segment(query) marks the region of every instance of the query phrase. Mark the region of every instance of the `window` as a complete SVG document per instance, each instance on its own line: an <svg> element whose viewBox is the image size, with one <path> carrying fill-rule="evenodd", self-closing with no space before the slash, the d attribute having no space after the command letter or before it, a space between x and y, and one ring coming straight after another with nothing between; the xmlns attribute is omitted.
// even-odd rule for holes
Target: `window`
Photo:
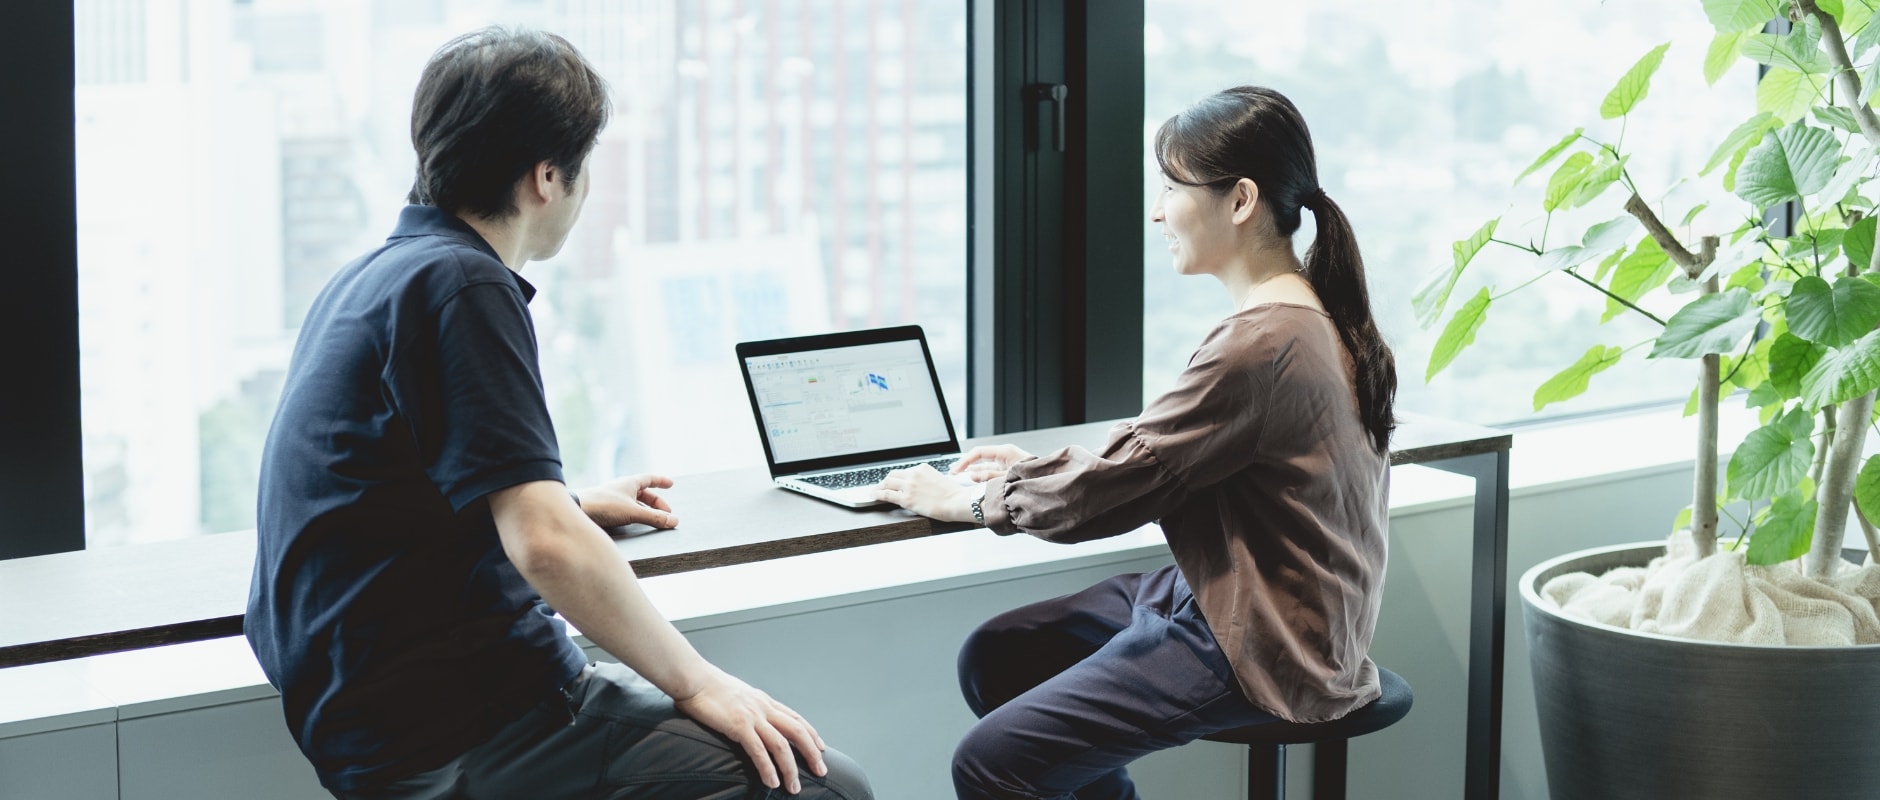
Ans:
<svg viewBox="0 0 1880 800"><path fill-rule="evenodd" d="M521 24L565 34L600 69L615 91L615 115L589 162L594 191L563 254L523 273L542 290L533 303L546 386L571 484L637 471L684 473L755 464L762 458L731 349L734 341L912 322L924 324L956 421L966 398L966 5L956 0L911 0L905 3L597 0L182 0L79 0L75 3L81 394L88 544L96 546L251 528L260 449L301 317L329 275L389 233L410 181L409 103L422 62L449 37L486 24Z"/></svg>
<svg viewBox="0 0 1880 800"><path fill-rule="evenodd" d="M1697 3L1628 5L1587 0L1510 8L1493 0L1430 0L1344 4L1225 4L1203 0L1148 0L1146 11L1146 129L1149 133L1192 101L1227 86L1250 83L1275 87L1297 103L1313 131L1324 188L1351 218L1365 257L1374 309L1398 359L1400 407L1488 425L1531 418L1531 393L1542 381L1572 363L1595 341L1626 346L1652 335L1651 322L1623 317L1597 329L1606 302L1591 291L1560 284L1493 308L1473 347L1428 385L1422 380L1438 330L1423 331L1416 323L1409 299L1427 272L1450 262L1450 245L1492 217L1503 216L1497 237L1522 242L1542 237L1538 199L1547 171L1511 187L1511 179L1559 138L1579 125L1611 142L1620 124L1598 120L1599 102L1632 63L1660 42L1674 42L1646 97L1627 124L1628 170L1648 200L1672 189L1670 178L1695 173L1727 130L1754 112L1754 68L1743 61L1713 87L1705 85L1701 66L1712 31ZM1167 390L1206 331L1232 308L1213 281L1180 279L1171 273L1158 231L1152 225L1145 246L1144 391L1149 398ZM1580 411L1686 396L1695 373L1679 364L1648 362L1636 354L1595 379L1588 394L1545 412ZM1453 295L1465 299L1483 279L1506 291L1535 274L1536 260L1509 248L1490 246ZM1677 211L1714 196L1709 231L1726 233L1741 220L1723 218L1742 204L1723 198L1714 173L1703 185L1678 186ZM1560 246L1560 229L1605 218L1556 219L1548 247ZM1155 163L1146 160L1145 210L1153 199ZM1617 216L1616 187L1595 211ZM1311 240L1310 213L1295 242L1302 250Z"/></svg>

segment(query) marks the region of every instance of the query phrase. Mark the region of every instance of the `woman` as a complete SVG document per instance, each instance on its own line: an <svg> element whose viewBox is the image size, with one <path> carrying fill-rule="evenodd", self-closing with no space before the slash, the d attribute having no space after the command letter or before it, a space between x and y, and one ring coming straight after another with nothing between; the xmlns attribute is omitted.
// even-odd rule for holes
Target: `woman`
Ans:
<svg viewBox="0 0 1880 800"><path fill-rule="evenodd" d="M1116 535L1160 519L1176 565L1108 580L1079 593L1010 611L983 624L963 645L959 666L962 691L980 720L954 754L954 780L959 797L1136 798L1124 766L1136 758L1220 730L1282 719L1310 723L1338 718L1380 696L1376 667L1367 659L1384 572L1387 458L1395 385L1394 360L1372 320L1358 248L1346 217L1319 187L1311 138L1295 106L1270 88L1240 87L1208 97L1163 124L1154 143L1165 184L1150 219L1161 224L1178 273L1213 275L1226 288L1237 309L1206 337L1172 391L1151 403L1137 420L1120 424L1097 453L1074 447L1038 458L1009 445L973 449L954 468L983 478L983 495L925 467L893 473L878 489L880 498L936 519L978 522L1002 534L1022 531L1051 541L1074 542ZM1317 236L1301 264L1291 243L1304 209L1314 212Z"/></svg>

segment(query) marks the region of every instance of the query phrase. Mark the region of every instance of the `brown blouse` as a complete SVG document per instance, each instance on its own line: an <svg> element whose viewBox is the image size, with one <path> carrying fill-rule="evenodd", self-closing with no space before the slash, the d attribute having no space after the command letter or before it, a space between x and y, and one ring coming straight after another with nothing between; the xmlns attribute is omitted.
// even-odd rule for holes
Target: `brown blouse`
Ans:
<svg viewBox="0 0 1880 800"><path fill-rule="evenodd" d="M1052 541L1069 543L1117 535L1159 519L1176 561L1249 700L1287 721L1314 722L1338 718L1380 695L1377 672L1368 657L1386 564L1387 456L1375 450L1358 414L1349 361L1332 321L1317 309L1291 304L1264 304L1232 315L1207 336L1172 391L1154 400L1135 421L1119 423L1099 453L1073 447L1014 465L1005 477L988 481L983 506L988 527L1004 535L1021 531Z"/></svg>

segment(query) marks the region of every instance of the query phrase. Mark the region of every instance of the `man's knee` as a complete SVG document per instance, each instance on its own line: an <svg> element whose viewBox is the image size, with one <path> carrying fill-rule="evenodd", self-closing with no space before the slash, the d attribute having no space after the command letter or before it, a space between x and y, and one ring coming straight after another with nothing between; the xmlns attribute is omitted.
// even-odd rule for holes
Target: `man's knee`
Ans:
<svg viewBox="0 0 1880 800"><path fill-rule="evenodd" d="M872 788L862 768L853 759L839 751L832 748L823 751L822 755L828 774L819 777L811 775L805 766L800 766L803 777L803 792L795 797L819 800L870 800L874 797Z"/></svg>

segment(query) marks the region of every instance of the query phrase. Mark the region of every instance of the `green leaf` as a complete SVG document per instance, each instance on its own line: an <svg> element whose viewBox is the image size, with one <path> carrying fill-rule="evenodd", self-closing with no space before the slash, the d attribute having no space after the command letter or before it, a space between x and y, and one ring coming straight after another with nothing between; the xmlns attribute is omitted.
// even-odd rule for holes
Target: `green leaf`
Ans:
<svg viewBox="0 0 1880 800"><path fill-rule="evenodd" d="M1761 263L1753 262L1740 268L1731 275L1724 288L1745 288L1753 293L1761 291L1767 284L1761 273Z"/></svg>
<svg viewBox="0 0 1880 800"><path fill-rule="evenodd" d="M1613 119L1626 115L1646 96L1651 78L1662 62L1664 55L1671 43L1667 42L1650 51L1631 67L1604 99L1600 108L1602 118Z"/></svg>
<svg viewBox="0 0 1880 800"><path fill-rule="evenodd" d="M1625 214L1590 227L1583 237L1582 246L1587 250L1602 253L1611 251L1625 246L1639 225L1634 218Z"/></svg>
<svg viewBox="0 0 1880 800"><path fill-rule="evenodd" d="M1860 220L1849 228L1843 239L1843 248L1851 263L1863 271L1867 270L1872 263L1876 226L1876 217L1868 216Z"/></svg>
<svg viewBox="0 0 1880 800"><path fill-rule="evenodd" d="M1792 334L1807 340L1832 347L1841 347L1871 332L1880 321L1880 287L1868 281L1856 279L1841 279L1831 285L1821 277L1807 276L1795 282L1788 297L1784 301L1784 308Z"/></svg>
<svg viewBox="0 0 1880 800"><path fill-rule="evenodd" d="M1729 351L1760 322L1760 314L1748 292L1740 288L1703 296L1686 305L1669 319L1664 330L1659 336L1649 357L1693 358L1708 354Z"/></svg>
<svg viewBox="0 0 1880 800"><path fill-rule="evenodd" d="M1856 185L1867 181L1871 176L1871 170L1875 152L1873 148L1862 145L1851 157L1840 159L1833 178L1827 186L1822 189L1818 198L1811 206L1822 206L1840 203Z"/></svg>
<svg viewBox="0 0 1880 800"><path fill-rule="evenodd" d="M1825 124L1856 134L1860 133L1858 123L1850 110L1839 106L1814 106L1812 112L1816 118Z"/></svg>
<svg viewBox="0 0 1880 800"><path fill-rule="evenodd" d="M1553 160L1557 156L1581 137L1585 128L1581 127L1564 137L1535 160L1530 166L1517 176L1514 183L1518 184L1523 179Z"/></svg>
<svg viewBox="0 0 1880 800"><path fill-rule="evenodd" d="M1848 0L1844 4L1844 12L1835 15L1836 20L1840 27L1844 37L1852 37L1858 32L1864 31L1868 22L1872 19L1876 4L1874 0ZM1831 2L1840 3L1842 0L1831 0Z"/></svg>
<svg viewBox="0 0 1880 800"><path fill-rule="evenodd" d="M1640 246L1623 260L1615 271L1609 288L1611 292L1627 301L1635 302L1646 293L1664 284L1676 270L1676 266L1652 238L1648 237L1641 242ZM1611 320L1628 310L1624 305L1608 297L1606 310L1601 319L1602 323Z"/></svg>
<svg viewBox="0 0 1880 800"><path fill-rule="evenodd" d="M1825 130L1804 125L1791 125L1776 131L1749 152L1738 173L1735 193L1760 209L1799 200L1824 188L1832 177L1840 158L1840 146L1834 135Z"/></svg>
<svg viewBox="0 0 1880 800"><path fill-rule="evenodd" d="M1785 67L1809 74L1828 73L1833 67L1820 48L1821 31L1818 22L1810 18L1806 24L1793 26L1789 33L1780 35L1763 33L1752 33L1743 41L1742 54L1760 63L1776 67Z"/></svg>
<svg viewBox="0 0 1880 800"><path fill-rule="evenodd" d="M1766 409L1772 406L1777 406L1784 402L1786 398L1770 383L1764 382L1751 389L1745 398L1745 406L1749 408L1759 408Z"/></svg>
<svg viewBox="0 0 1880 800"><path fill-rule="evenodd" d="M1819 506L1809 491L1797 491L1784 494L1774 499L1762 523L1751 538L1747 558L1748 563L1760 565L1773 565L1798 558L1808 551Z"/></svg>
<svg viewBox="0 0 1880 800"><path fill-rule="evenodd" d="M1731 457L1726 468L1726 477L1732 496L1738 499L1757 499L1786 493L1797 487L1806 475L1814 450L1810 437L1813 431L1813 415L1804 409L1797 408L1746 435Z"/></svg>
<svg viewBox="0 0 1880 800"><path fill-rule="evenodd" d="M1488 221L1467 238L1452 243L1452 266L1447 270L1433 273L1429 281L1413 295L1412 303L1421 327L1428 328L1440 317L1455 285L1466 267L1491 239L1499 221L1499 217Z"/></svg>
<svg viewBox="0 0 1880 800"><path fill-rule="evenodd" d="M1426 383L1454 360L1461 350L1473 343L1476 333L1484 322L1491 299L1489 289L1484 287L1458 310L1445 327L1433 349L1426 375Z"/></svg>
<svg viewBox="0 0 1880 800"><path fill-rule="evenodd" d="M1686 226L1690 225L1693 220L1708 207L1708 203L1701 203L1687 212L1680 224Z"/></svg>
<svg viewBox="0 0 1880 800"><path fill-rule="evenodd" d="M1543 383L1533 395L1534 410L1538 411L1549 404L1567 400L1586 392L1592 376L1604 371L1617 363L1624 352L1622 348L1603 345L1594 345L1573 364Z"/></svg>
<svg viewBox="0 0 1880 800"><path fill-rule="evenodd" d="M1673 533L1683 530L1689 529L1693 518L1693 507L1687 506L1674 517Z"/></svg>
<svg viewBox="0 0 1880 800"><path fill-rule="evenodd" d="M1856 101L1862 105L1870 105L1877 84L1880 84L1880 58L1876 58L1861 74L1862 86ZM1869 23L1869 30L1880 31L1880 25ZM1867 38L1863 35L1863 39Z"/></svg>
<svg viewBox="0 0 1880 800"><path fill-rule="evenodd" d="M1574 246L1564 246L1544 253L1539 266L1544 270L1557 270L1579 265L1596 257L1603 253L1622 248L1633 233L1637 223L1630 216L1622 216L1591 227L1584 236L1582 244Z"/></svg>
<svg viewBox="0 0 1880 800"><path fill-rule="evenodd" d="M1714 28L1718 31L1738 32L1759 29L1766 23L1779 15L1777 0L1703 0L1704 10Z"/></svg>
<svg viewBox="0 0 1880 800"><path fill-rule="evenodd" d="M1813 369L1828 352L1828 347L1807 341L1791 333L1784 332L1775 338L1770 355L1770 384L1786 398L1797 398L1801 396L1804 377Z"/></svg>
<svg viewBox="0 0 1880 800"><path fill-rule="evenodd" d="M1859 471L1855 481L1853 498L1857 508L1865 519L1871 523L1880 524L1880 454L1869 458Z"/></svg>
<svg viewBox="0 0 1880 800"><path fill-rule="evenodd" d="M1875 24L1875 19L1870 17L1866 24L1860 27L1859 31L1849 46L1850 58L1856 61L1861 60L1865 53L1880 43L1880 25ZM1851 29L1847 27L1843 27L1844 34Z"/></svg>
<svg viewBox="0 0 1880 800"><path fill-rule="evenodd" d="M1813 105L1823 86L1821 78L1783 67L1771 67L1758 83L1757 94L1757 110L1770 113L1785 123L1792 123L1801 119Z"/></svg>
<svg viewBox="0 0 1880 800"><path fill-rule="evenodd" d="M1620 178L1628 156L1615 161L1602 157L1599 162L1584 175L1572 196L1564 203L1564 207L1570 208L1582 206L1595 199Z"/></svg>
<svg viewBox="0 0 1880 800"><path fill-rule="evenodd" d="M1714 85L1741 54L1744 40L1750 34L1746 31L1728 32L1720 32L1715 35L1708 49L1704 64L1704 73L1708 84Z"/></svg>
<svg viewBox="0 0 1880 800"><path fill-rule="evenodd" d="M1730 160L1733 156L1739 157L1761 141L1767 131L1779 127L1782 123L1768 112L1759 112L1735 128L1716 149L1700 172L1700 176L1707 175L1718 166Z"/></svg>
<svg viewBox="0 0 1880 800"><path fill-rule="evenodd" d="M1593 155L1582 151L1573 153L1557 168L1550 178L1544 196L1543 205L1544 211L1551 212L1558 208L1577 191L1580 182L1594 163Z"/></svg>
<svg viewBox="0 0 1880 800"><path fill-rule="evenodd" d="M1622 248L1613 252L1600 262L1596 271L1595 282L1604 282L1613 267L1622 261L1627 255L1626 250Z"/></svg>
<svg viewBox="0 0 1880 800"><path fill-rule="evenodd" d="M1880 386L1880 332L1867 335L1844 347L1830 349L1804 377L1801 388L1801 398L1806 407L1812 409L1858 397Z"/></svg>

